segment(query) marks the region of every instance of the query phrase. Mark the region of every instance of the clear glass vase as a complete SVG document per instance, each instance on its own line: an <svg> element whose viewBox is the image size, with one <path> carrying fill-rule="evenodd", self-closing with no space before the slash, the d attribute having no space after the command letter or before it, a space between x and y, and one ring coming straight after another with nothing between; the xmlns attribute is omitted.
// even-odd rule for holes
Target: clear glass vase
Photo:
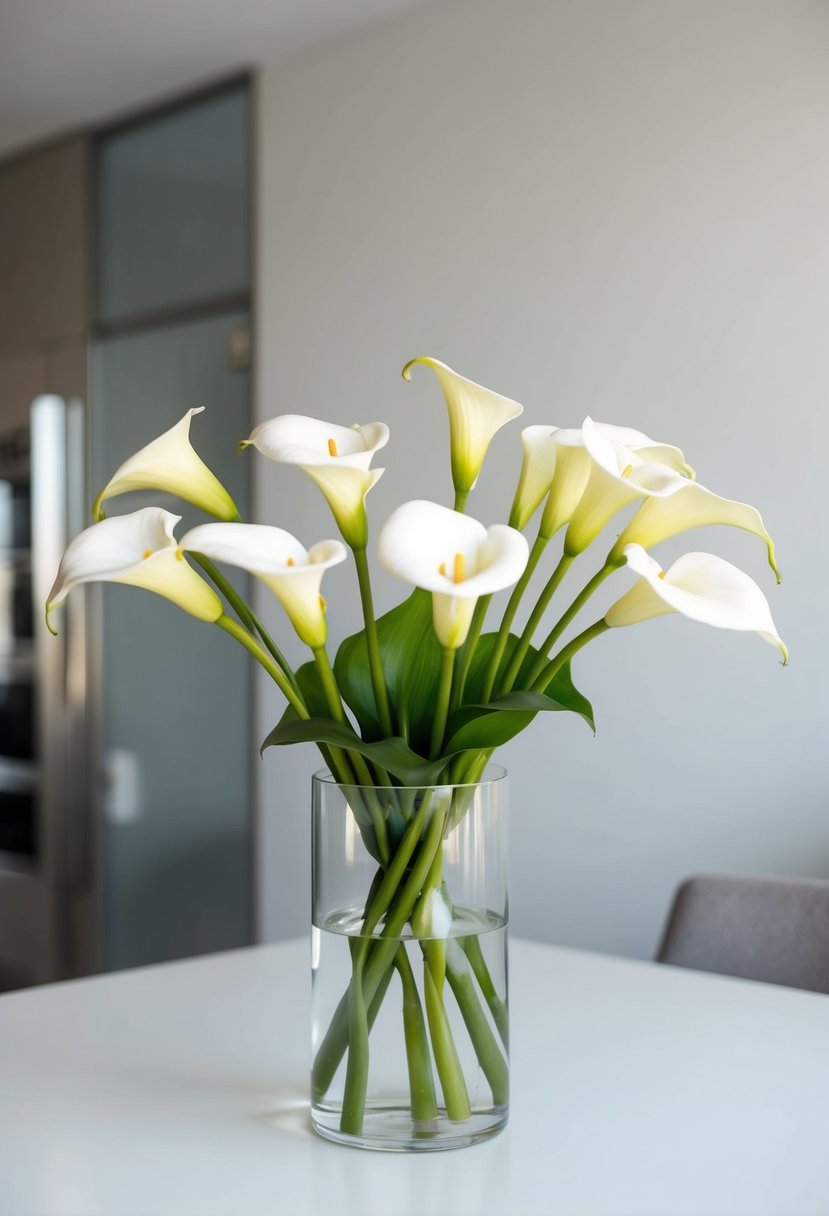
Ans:
<svg viewBox="0 0 829 1216"><path fill-rule="evenodd" d="M465 1146L494 1135L505 1125L508 1113L507 896L507 779L503 769L490 769L481 783L427 787L342 786L324 772L313 777L312 1014L312 1123L321 1136L363 1148L427 1151Z"/></svg>

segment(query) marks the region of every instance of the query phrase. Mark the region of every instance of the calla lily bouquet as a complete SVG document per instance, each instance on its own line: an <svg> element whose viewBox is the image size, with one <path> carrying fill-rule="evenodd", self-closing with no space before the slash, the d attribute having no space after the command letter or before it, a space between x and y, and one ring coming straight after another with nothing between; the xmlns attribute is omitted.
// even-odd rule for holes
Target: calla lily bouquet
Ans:
<svg viewBox="0 0 829 1216"><path fill-rule="evenodd" d="M259 424L239 448L251 446L271 461L299 466L317 485L329 503L340 537L306 546L283 528L242 522L232 498L194 451L188 434L196 409L118 468L95 500L93 525L69 543L45 609L50 629L54 610L74 587L92 581L123 582L157 592L200 620L214 623L247 649L285 695L286 709L262 748L314 741L336 781L351 789L361 836L379 869L364 911L364 937L409 924L427 931L436 908L447 909L438 864L441 840L464 811L462 800L449 807L427 855L427 825L414 802L397 794L410 787L465 787L479 780L493 752L546 711L573 711L593 726L592 706L573 684L570 664L580 649L603 633L672 612L720 628L754 632L787 655L762 590L745 573L711 553L689 552L665 570L650 552L658 543L697 527L715 524L743 529L761 539L777 575L773 543L757 510L700 486L680 450L631 429L585 420L579 429L532 425L522 432L523 458L508 523L486 526L465 511L494 434L522 413L522 406L425 357L406 364L405 379L421 366L436 375L449 413L453 507L415 499L397 508L379 531L376 549L380 565L413 588L407 598L379 618L375 616L368 559L367 495L382 474L371 462L389 440L389 428L380 422L345 427L291 414ZM354 953L352 981L316 1058L314 1088L322 1095L349 1048L342 1130L359 1133L363 1117L368 1032L372 1006L393 968L393 950L380 965L369 944ZM426 1005L435 1061L450 1119L463 1120L470 1109L446 1035L442 988L448 959L427 949L426 966L434 980ZM346 561L351 551L364 611L364 629L341 644L332 663L327 648L327 609L320 587L328 569ZM311 657L295 670L252 609L221 572L222 565L248 570L273 592ZM547 613L567 572L620 510L633 508L612 546L580 592L549 622ZM179 517L156 506L106 519L103 504L138 488L171 492L216 519L175 537ZM407 1026L413 1114L422 1121L434 1116L434 1089L422 1015ZM463 1008L476 1051L496 1099L504 1099L504 1048L491 1027ZM607 610L564 638L603 581L626 569L636 580ZM549 574L519 630L513 628L537 570L558 534L564 536ZM504 1042L500 1011L480 959L468 958ZM510 588L512 593L494 628L485 628L492 597ZM523 533L537 513L538 526L531 545ZM457 1000L474 1000L458 981Z"/></svg>

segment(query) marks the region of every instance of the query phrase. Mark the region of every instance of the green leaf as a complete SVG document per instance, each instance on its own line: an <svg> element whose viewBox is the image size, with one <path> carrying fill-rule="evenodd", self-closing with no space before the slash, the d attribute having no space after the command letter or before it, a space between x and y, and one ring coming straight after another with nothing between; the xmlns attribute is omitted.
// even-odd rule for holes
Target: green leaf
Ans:
<svg viewBox="0 0 829 1216"><path fill-rule="evenodd" d="M584 717L591 729L596 731L591 703L574 687L570 672L570 664L566 663L555 675L544 691L545 695L558 703L560 708L573 711ZM483 703L483 689L486 672L498 635L490 632L481 636L478 642L465 686L464 705ZM539 654L537 649L529 647L518 674L515 684L519 690L523 680L527 677ZM502 675L519 639L515 635L509 634L500 668Z"/></svg>
<svg viewBox="0 0 829 1216"><path fill-rule="evenodd" d="M588 701L573 687L568 668L558 690L553 688L556 682L552 681L549 693L515 690L486 704L465 705L453 714L448 725L449 741L446 748L447 753L473 749L490 749L504 744L527 727L539 712L574 711L580 713L593 728L592 711Z"/></svg>
<svg viewBox="0 0 829 1216"><path fill-rule="evenodd" d="M464 704L450 719L447 732L449 739L446 749L447 753L473 749L490 749L504 744L527 727L538 712L569 711L581 715L595 733L592 705L573 685L569 662L560 668L543 693L520 689L521 680L527 676L539 652L530 647L516 681L518 688L487 703L482 700L483 687L489 660L496 643L497 634L483 634L477 645L464 692ZM518 641L516 635L509 635L501 667L503 672Z"/></svg>
<svg viewBox="0 0 829 1216"><path fill-rule="evenodd" d="M320 679L316 663L312 660L299 667L295 673L296 679L309 713L313 717L324 717L328 715L328 705ZM294 708L290 704L286 707L278 726L300 720Z"/></svg>
<svg viewBox="0 0 829 1216"><path fill-rule="evenodd" d="M402 738L395 737L377 742L365 742L348 726L326 717L314 717L306 720L297 718L290 722L278 724L265 739L260 749L260 753L270 746L284 746L304 742L322 743L357 752L382 767L406 785L427 786L437 782L445 765L445 759L430 762L414 752Z"/></svg>
<svg viewBox="0 0 829 1216"><path fill-rule="evenodd" d="M571 674L571 665L568 660L558 671L546 687L542 695L555 702L559 708L573 712L581 716L595 735L596 730L593 707L591 703L574 685Z"/></svg>
<svg viewBox="0 0 829 1216"><path fill-rule="evenodd" d="M392 712L399 732L407 737L414 751L428 751L441 662L441 649L435 635L432 620L432 601L430 592L416 589L408 598L377 621L378 639ZM342 696L355 715L365 738L376 741L381 735L371 683L365 630L345 640L340 646L334 664L334 671Z"/></svg>

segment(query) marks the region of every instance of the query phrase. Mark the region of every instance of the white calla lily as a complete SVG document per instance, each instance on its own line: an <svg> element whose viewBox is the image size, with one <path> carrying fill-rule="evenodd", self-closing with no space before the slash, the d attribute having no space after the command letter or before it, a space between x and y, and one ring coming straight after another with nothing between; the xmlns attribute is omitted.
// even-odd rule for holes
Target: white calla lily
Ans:
<svg viewBox="0 0 829 1216"><path fill-rule="evenodd" d="M609 521L621 508L638 498L666 497L674 494L688 485L688 478L668 465L652 461L648 445L636 451L620 441L612 432L622 428L600 427L587 417L582 427L583 442L590 459L589 475L581 497L572 514L565 538L564 550L567 555L576 556L591 544ZM665 445L654 445L658 450L664 450Z"/></svg>
<svg viewBox="0 0 829 1216"><path fill-rule="evenodd" d="M539 531L541 537L549 541L561 527L569 523L582 497L590 475L592 460L584 441L582 428L558 428L530 427L522 434L525 456L521 480L513 509L516 514L519 501L523 523L514 526L524 526L546 494L547 499L542 516ZM693 477L694 473L679 448L652 440L642 432L629 428L593 422L596 432L610 442L620 444L635 452L641 461L664 464L687 477ZM541 487L546 477L547 484L542 492Z"/></svg>
<svg viewBox="0 0 829 1216"><path fill-rule="evenodd" d="M114 582L145 588L171 600L200 620L217 621L224 611L218 595L186 562L176 543L173 530L181 517L153 506L126 515L104 519L81 532L67 547L46 604L46 622L52 633L51 614L75 586L91 582Z"/></svg>
<svg viewBox="0 0 829 1216"><path fill-rule="evenodd" d="M126 460L114 473L99 493L93 505L93 519L100 520L104 518L103 503L110 498L135 490L158 490L168 492L223 520L238 519L238 510L231 496L194 450L189 439L190 426L193 416L202 412L205 406L189 410L179 422Z"/></svg>
<svg viewBox="0 0 829 1216"><path fill-rule="evenodd" d="M720 557L707 553L689 553L680 558L666 571L638 544L629 544L624 551L627 563L639 579L633 588L609 609L604 618L609 627L629 626L667 613L679 613L691 619L719 628L754 632L781 651L785 664L788 660L788 652L775 627L767 600L759 587L748 575Z"/></svg>
<svg viewBox="0 0 829 1216"><path fill-rule="evenodd" d="M554 433L555 453L555 467L539 529L541 537L550 540L560 528L569 522L582 496L589 477L591 464L590 457L584 444L581 428L560 428Z"/></svg>
<svg viewBox="0 0 829 1216"><path fill-rule="evenodd" d="M505 525L486 527L475 519L429 501L415 500L402 505L393 512L382 529L378 541L378 558L386 570L413 585L432 592L434 628L442 647L453 650L465 642L477 599L511 586L517 582L526 567L529 551L525 537L515 529Z"/></svg>
<svg viewBox="0 0 829 1216"><path fill-rule="evenodd" d="M556 468L557 452L555 437L560 428L552 426L536 425L525 428L521 433L522 453L522 466L509 518L510 525L522 531L548 493L553 482Z"/></svg>
<svg viewBox="0 0 829 1216"><path fill-rule="evenodd" d="M239 449L252 445L263 455L276 462L297 465L314 480L326 497L342 535L353 548L365 548L368 534L365 497L383 474L383 469L370 470L371 460L376 452L387 444L390 431L385 424L377 422L347 427L300 415L283 415L259 424Z"/></svg>
<svg viewBox="0 0 829 1216"><path fill-rule="evenodd" d="M181 549L201 554L211 560L244 569L265 583L280 601L301 640L315 650L325 644L327 633L324 604L320 592L321 581L326 570L346 559L347 553L343 544L336 540L322 541L306 550L294 536L285 530L267 525L231 523L200 525L188 532L180 542Z"/></svg>
<svg viewBox="0 0 829 1216"><path fill-rule="evenodd" d="M720 497L696 482L685 484L679 493L664 497L653 497L646 500L620 535L609 556L609 562L620 564L624 559L625 548L632 543L649 549L658 543L696 527L715 525L732 526L752 533L762 539L767 547L768 561L779 583L781 578L776 562L774 544L758 511L750 505Z"/></svg>
<svg viewBox="0 0 829 1216"><path fill-rule="evenodd" d="M401 373L407 381L411 380L411 370L415 364L423 364L434 371L443 392L449 416L451 459L453 483L461 505L476 482L492 439L500 428L523 412L523 406L458 374L442 362L430 357L420 356L408 362Z"/></svg>
<svg viewBox="0 0 829 1216"><path fill-rule="evenodd" d="M594 422L593 427L605 438L637 453L645 463L666 465L693 481L696 472L686 461L683 451L679 447L654 440L642 432L632 428Z"/></svg>

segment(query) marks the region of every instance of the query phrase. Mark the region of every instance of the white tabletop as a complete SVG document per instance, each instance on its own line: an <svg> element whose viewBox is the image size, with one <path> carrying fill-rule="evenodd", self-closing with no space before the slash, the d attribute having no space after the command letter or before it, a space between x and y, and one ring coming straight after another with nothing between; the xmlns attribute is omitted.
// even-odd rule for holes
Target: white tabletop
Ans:
<svg viewBox="0 0 829 1216"><path fill-rule="evenodd" d="M511 947L513 1086L511 1121L506 1132L485 1144L452 1152L420 1155L377 1154L331 1145L312 1134L307 1115L308 945L295 942L0 996L0 1211L3 1216L280 1216L543 1216L826 1216L829 1211L829 1001L826 997L527 943Z"/></svg>

